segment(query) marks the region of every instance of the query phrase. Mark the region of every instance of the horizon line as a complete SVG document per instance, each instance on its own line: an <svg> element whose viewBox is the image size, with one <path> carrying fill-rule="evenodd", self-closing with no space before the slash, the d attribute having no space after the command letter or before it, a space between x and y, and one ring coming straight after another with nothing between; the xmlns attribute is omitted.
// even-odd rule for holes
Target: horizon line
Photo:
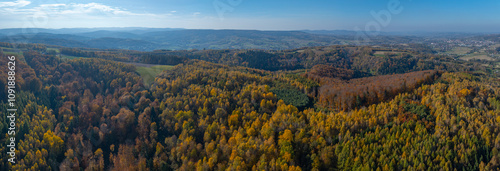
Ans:
<svg viewBox="0 0 500 171"><path fill-rule="evenodd" d="M487 34L500 34L500 31L496 32L492 31L440 31L416 30L412 30L402 31L403 30L395 31L361 31L342 29L244 29L224 28L220 29L212 28L185 28L163 27L75 27L53 28L25 28L14 27L10 28L0 28L0 30L4 30L27 29L40 29L51 30L74 29L104 29L101 31L106 31L106 29L161 29L184 30L204 30L227 31L231 30L234 31L289 31L312 32L329 32L338 31L351 32L355 32L376 33L374 32L383 33L465 33L472 34L476 33ZM102 30L97 30L100 31Z"/></svg>

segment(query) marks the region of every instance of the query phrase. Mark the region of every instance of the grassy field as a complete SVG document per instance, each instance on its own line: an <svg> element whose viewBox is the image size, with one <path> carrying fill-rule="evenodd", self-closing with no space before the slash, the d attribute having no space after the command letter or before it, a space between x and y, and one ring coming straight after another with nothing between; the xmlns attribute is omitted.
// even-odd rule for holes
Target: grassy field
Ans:
<svg viewBox="0 0 500 171"><path fill-rule="evenodd" d="M47 48L47 51L52 50L56 51L56 53L60 53L60 50L57 48Z"/></svg>
<svg viewBox="0 0 500 171"><path fill-rule="evenodd" d="M147 67L136 67L136 71L143 79L145 85L148 86L153 82L155 77L160 73L165 70L168 70L173 68L175 66L167 65L155 65L157 66Z"/></svg>
<svg viewBox="0 0 500 171"><path fill-rule="evenodd" d="M456 47L454 48L453 49L453 50L447 52L447 53L461 55L469 53L472 49L467 47Z"/></svg>
<svg viewBox="0 0 500 171"><path fill-rule="evenodd" d="M4 54L11 55L16 55L18 56L23 54L23 52L21 50L17 49L2 47L1 47Z"/></svg>
<svg viewBox="0 0 500 171"><path fill-rule="evenodd" d="M14 52L4 52L6 51L2 52L7 55L17 56L21 56L23 53L22 52L18 53Z"/></svg>
<svg viewBox="0 0 500 171"><path fill-rule="evenodd" d="M467 61L471 60L472 59L478 59L492 61L496 60L484 54L476 54L474 55L469 55L461 57L460 59Z"/></svg>

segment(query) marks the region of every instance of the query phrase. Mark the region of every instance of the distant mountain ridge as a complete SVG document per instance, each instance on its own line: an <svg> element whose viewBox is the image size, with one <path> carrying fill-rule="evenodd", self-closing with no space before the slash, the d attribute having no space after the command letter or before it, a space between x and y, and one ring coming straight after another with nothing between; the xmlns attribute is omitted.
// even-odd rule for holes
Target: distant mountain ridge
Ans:
<svg viewBox="0 0 500 171"><path fill-rule="evenodd" d="M131 27L123 27L125 28L117 27L105 27L101 28L66 28L56 29L34 28L16 28L0 29L0 34L8 35L25 34L47 33L60 34L75 34L92 32L101 31L125 32L127 32L139 34L149 32L162 31L183 30L183 28L153 28Z"/></svg>
<svg viewBox="0 0 500 171"><path fill-rule="evenodd" d="M271 49L275 50L296 48L310 46L320 46L342 44L346 44L333 35L322 35L307 33L300 31L268 31L246 30L206 30L145 28L106 28L100 29L96 28L82 29L78 28L72 29L1 29L0 32L0 41L15 43L40 43L70 47L74 47L125 49L134 50L149 51L161 49L175 50L184 49Z"/></svg>
<svg viewBox="0 0 500 171"><path fill-rule="evenodd" d="M310 30L286 31L233 30L190 29L174 28L151 28L129 27L127 28L74 28L52 29L35 28L17 29L0 29L0 41L14 43L39 43L69 47L79 47L109 49L122 49L146 51L150 51L162 49L170 50L209 49L254 49L281 50L315 46L343 45L350 44L386 44L416 41L418 42L419 36L425 35L436 36L455 36L457 33L415 33L393 32L379 32L378 36L372 37L367 41L363 39L363 43L355 40L359 32L346 30ZM477 36L478 34L471 33L467 36Z"/></svg>

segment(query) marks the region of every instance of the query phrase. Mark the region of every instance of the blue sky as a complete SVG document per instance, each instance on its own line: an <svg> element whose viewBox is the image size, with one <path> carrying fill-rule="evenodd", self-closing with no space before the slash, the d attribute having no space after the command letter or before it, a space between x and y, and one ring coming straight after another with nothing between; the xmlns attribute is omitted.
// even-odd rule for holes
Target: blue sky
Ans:
<svg viewBox="0 0 500 171"><path fill-rule="evenodd" d="M375 31L451 31L474 32L500 32L500 0L467 1L463 0L441 0L437 1L425 0L320 0L313 1L295 0L145 0L139 1L123 0L0 0L0 28L24 28L28 27L45 28L105 27L145 27L168 28L213 29L247 29L270 30L353 30L357 29ZM401 10L397 12L391 11L391 4ZM371 13L387 15L375 16Z"/></svg>

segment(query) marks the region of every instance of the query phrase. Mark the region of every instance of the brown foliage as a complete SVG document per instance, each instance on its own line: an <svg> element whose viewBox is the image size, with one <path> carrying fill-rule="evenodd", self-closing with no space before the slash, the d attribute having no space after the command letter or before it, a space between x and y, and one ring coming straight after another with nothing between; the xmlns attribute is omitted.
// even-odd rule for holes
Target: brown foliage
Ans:
<svg viewBox="0 0 500 171"><path fill-rule="evenodd" d="M321 78L313 77L313 79L318 79L323 86L320 87L318 95L319 104L338 110L350 110L358 107L376 103L386 100L398 94L415 88L424 83L431 81L437 73L437 71L420 71L403 74L399 74L379 76L360 78L347 81L340 80L336 78L329 78L323 77Z"/></svg>

